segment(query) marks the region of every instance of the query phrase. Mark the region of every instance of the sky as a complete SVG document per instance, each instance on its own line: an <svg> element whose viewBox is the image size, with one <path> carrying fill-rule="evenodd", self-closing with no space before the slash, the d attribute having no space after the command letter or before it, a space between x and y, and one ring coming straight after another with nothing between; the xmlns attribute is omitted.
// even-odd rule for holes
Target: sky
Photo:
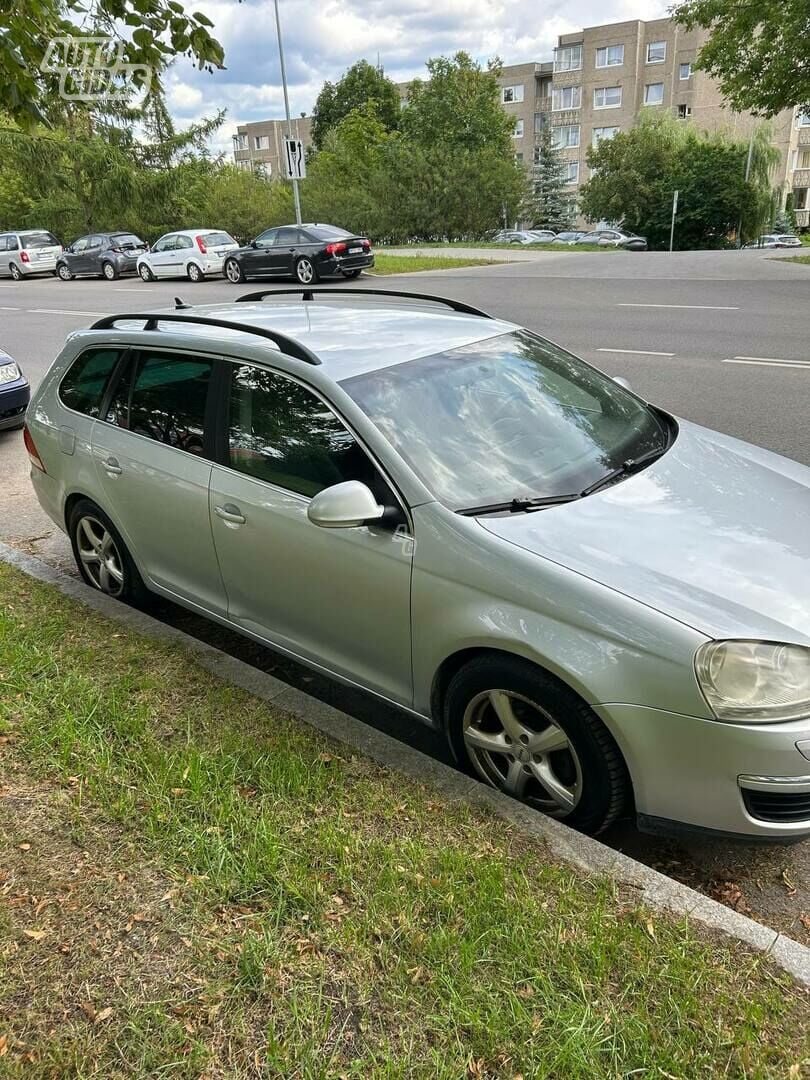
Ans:
<svg viewBox="0 0 810 1080"><path fill-rule="evenodd" d="M498 55L505 64L550 60L557 35L584 27L636 18L647 19L666 16L668 0L483 0L279 0L292 116L310 112L324 80L336 81L358 58L380 63L395 83L422 76L426 58L465 50L481 62ZM188 5L189 11L203 11L214 23L213 33L224 46L226 69L212 74L197 71L189 61L180 59L169 72L166 82L169 106L180 127L226 108L226 122L212 143L213 150L229 152L237 123L283 117L284 113L273 5L271 0L199 0Z"/></svg>

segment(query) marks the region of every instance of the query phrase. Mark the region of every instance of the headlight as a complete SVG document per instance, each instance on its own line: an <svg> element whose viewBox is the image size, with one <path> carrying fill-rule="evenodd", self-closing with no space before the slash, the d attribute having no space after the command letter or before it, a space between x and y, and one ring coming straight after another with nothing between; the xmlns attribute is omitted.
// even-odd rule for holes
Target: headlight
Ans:
<svg viewBox="0 0 810 1080"><path fill-rule="evenodd" d="M0 385L15 381L21 377L21 373L17 364L12 361L8 361L0 354Z"/></svg>
<svg viewBox="0 0 810 1080"><path fill-rule="evenodd" d="M696 674L702 690L717 719L744 722L778 722L810 717L810 648L795 645L743 640L708 642L698 650L695 659Z"/></svg>

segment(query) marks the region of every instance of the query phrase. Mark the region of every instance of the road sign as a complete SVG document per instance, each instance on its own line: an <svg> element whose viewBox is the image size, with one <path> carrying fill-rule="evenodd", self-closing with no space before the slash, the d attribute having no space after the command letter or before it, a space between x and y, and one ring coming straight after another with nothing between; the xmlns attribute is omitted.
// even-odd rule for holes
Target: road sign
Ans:
<svg viewBox="0 0 810 1080"><path fill-rule="evenodd" d="M306 166L303 142L301 140L285 138L284 142L285 146L285 154L286 174L289 179L302 179L306 177Z"/></svg>
<svg viewBox="0 0 810 1080"><path fill-rule="evenodd" d="M679 194L679 190L676 189L673 194L673 214L677 213L678 205Z"/></svg>

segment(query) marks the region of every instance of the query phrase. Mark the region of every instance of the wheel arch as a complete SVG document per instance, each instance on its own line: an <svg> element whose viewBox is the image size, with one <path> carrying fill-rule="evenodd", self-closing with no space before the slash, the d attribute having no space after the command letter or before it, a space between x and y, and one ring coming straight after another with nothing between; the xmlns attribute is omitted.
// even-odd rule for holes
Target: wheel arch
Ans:
<svg viewBox="0 0 810 1080"><path fill-rule="evenodd" d="M70 539L70 516L75 506L82 501L87 501L93 504L101 512L108 517L117 530L126 546L127 550L139 573L143 579L147 579L139 555L126 531L121 526L115 513L111 513L107 507L100 504L98 499L84 491L77 491L69 492L64 502L63 513L66 534Z"/></svg>

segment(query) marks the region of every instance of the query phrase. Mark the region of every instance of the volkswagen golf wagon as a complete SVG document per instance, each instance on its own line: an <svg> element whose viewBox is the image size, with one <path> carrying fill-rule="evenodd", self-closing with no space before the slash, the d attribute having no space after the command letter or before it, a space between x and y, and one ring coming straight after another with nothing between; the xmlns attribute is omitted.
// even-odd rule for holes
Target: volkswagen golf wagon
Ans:
<svg viewBox="0 0 810 1080"><path fill-rule="evenodd" d="M645 828L700 828L768 839L810 834L810 468L674 417L546 339L456 301L354 288L336 295L314 289L258 293L224 304L107 317L70 337L34 396L24 434L41 506L68 535L86 584L130 603L157 593L398 706L443 731L457 756L486 783L590 833L631 812Z"/></svg>

